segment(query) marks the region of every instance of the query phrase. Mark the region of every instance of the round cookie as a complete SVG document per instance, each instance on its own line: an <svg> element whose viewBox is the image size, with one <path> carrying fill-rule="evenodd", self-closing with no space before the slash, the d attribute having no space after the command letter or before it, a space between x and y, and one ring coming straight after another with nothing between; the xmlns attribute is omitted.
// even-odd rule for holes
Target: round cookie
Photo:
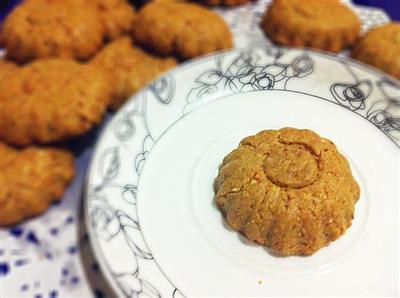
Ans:
<svg viewBox="0 0 400 298"><path fill-rule="evenodd" d="M132 32L135 15L135 11L132 5L131 5L125 0L92 0L91 4L94 3L99 11L101 20L105 27L106 32L105 33L107 39L111 40L119 37L123 35L129 34Z"/></svg>
<svg viewBox="0 0 400 298"><path fill-rule="evenodd" d="M133 45L129 37L123 37L112 42L99 52L92 61L94 65L104 68L111 76L113 84L113 98L111 105L114 109L118 108L128 97L136 92L162 73L171 68L177 65L177 60L171 57L165 58L154 56Z"/></svg>
<svg viewBox="0 0 400 298"><path fill-rule="evenodd" d="M351 54L352 57L380 69L397 78L400 79L400 22L393 22L373 29L366 33L355 45Z"/></svg>
<svg viewBox="0 0 400 298"><path fill-rule="evenodd" d="M33 143L46 143L63 140L67 138L81 134L87 131L95 124L100 122L110 100L111 92L108 75L102 69L89 65L83 65L68 59L54 59L37 60L8 73L7 80L2 81L0 88L0 139L15 145L25 145Z"/></svg>
<svg viewBox="0 0 400 298"><path fill-rule="evenodd" d="M196 4L182 3L169 3L150 3L143 7L138 13L133 32L135 41L140 45L150 49L161 55L175 55L183 59L188 59L211 52L232 47L232 36L228 26L222 18L216 13Z"/></svg>
<svg viewBox="0 0 400 298"><path fill-rule="evenodd" d="M240 5L251 2L251 0L198 0L198 2L208 6L228 6L228 7Z"/></svg>
<svg viewBox="0 0 400 298"><path fill-rule="evenodd" d="M273 41L285 45L299 47L309 47L334 52L338 52L344 48L353 45L357 39L361 25L357 15L346 5L336 0L307 1L297 0L274 0L267 10L262 20L261 25L264 30Z"/></svg>
<svg viewBox="0 0 400 298"><path fill-rule="evenodd" d="M360 189L353 177L348 162L337 150L334 144L311 131L291 128L285 128L278 130L266 130L242 140L239 146L224 158L215 182L216 202L231 227L240 232L248 239L271 248L274 252L283 255L310 255L341 236L351 224L354 214L354 206L360 196Z"/></svg>
<svg viewBox="0 0 400 298"><path fill-rule="evenodd" d="M52 202L59 200L74 177L74 159L72 154L63 150L55 149L46 149L34 147L30 147L20 150L15 149L0 142L0 168L1 176L0 199L0 226L7 226L16 224L25 219L42 213L48 209Z"/></svg>
<svg viewBox="0 0 400 298"><path fill-rule="evenodd" d="M89 58L102 47L104 34L105 30L96 7L84 1L29 0L17 6L5 19L3 29L3 42L7 51L6 53L8 58L21 62L26 62L35 58L42 57L71 57L84 60Z"/></svg>

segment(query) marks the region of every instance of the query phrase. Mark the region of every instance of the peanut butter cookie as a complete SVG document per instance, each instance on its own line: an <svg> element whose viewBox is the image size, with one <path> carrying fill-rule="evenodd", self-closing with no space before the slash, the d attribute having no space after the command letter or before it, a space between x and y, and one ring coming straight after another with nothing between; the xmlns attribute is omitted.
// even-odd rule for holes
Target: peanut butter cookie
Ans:
<svg viewBox="0 0 400 298"><path fill-rule="evenodd" d="M110 100L111 88L108 75L100 68L89 65L83 65L68 59L54 59L37 60L8 73L7 79L2 81L0 88L0 139L12 144L23 145L34 143L47 143L62 140L66 138L78 135L87 131L95 124L100 122Z"/></svg>
<svg viewBox="0 0 400 298"><path fill-rule="evenodd" d="M118 108L128 97L136 92L156 77L167 70L175 66L177 62L175 58L163 58L152 55L133 45L129 37L123 37L112 42L108 45L96 55L92 62L95 65L103 68L111 75L113 91L113 98L111 105L114 109Z"/></svg>
<svg viewBox="0 0 400 298"><path fill-rule="evenodd" d="M6 79L6 77L9 71L13 71L19 68L18 67L18 66L12 62L10 61L5 60L1 58L0 59L0 78L1 80Z"/></svg>
<svg viewBox="0 0 400 298"><path fill-rule="evenodd" d="M240 5L251 2L253 0L198 0L198 2L208 6L228 6L228 7Z"/></svg>
<svg viewBox="0 0 400 298"><path fill-rule="evenodd" d="M353 49L351 56L354 58L378 68L399 79L400 79L400 22L393 22L373 29L367 33L357 42Z"/></svg>
<svg viewBox="0 0 400 298"><path fill-rule="evenodd" d="M350 227L354 214L354 207L360 195L360 189L353 177L348 162L337 150L334 144L311 131L291 128L285 128L278 130L266 130L242 140L238 148L225 157L215 182L217 204L231 227L240 232L248 239L271 248L275 252L282 255L310 255L339 237Z"/></svg>
<svg viewBox="0 0 400 298"><path fill-rule="evenodd" d="M0 179L1 183L0 192L0 226L7 226L16 224L25 219L42 213L48 209L52 202L59 200L62 196L65 190L74 177L74 157L68 152L57 149L46 149L34 147L30 147L20 150L8 146L0 142L0 170L1 174Z"/></svg>
<svg viewBox="0 0 400 298"><path fill-rule="evenodd" d="M134 28L134 40L140 45L150 49L161 55L175 55L183 59L188 59L211 52L232 47L232 36L228 26L223 19L216 13L196 4L166 2L164 3L151 3L144 6L138 13Z"/></svg>
<svg viewBox="0 0 400 298"><path fill-rule="evenodd" d="M94 3L99 11L101 20L105 27L106 33L106 38L110 40L132 33L135 14L134 8L125 0L92 0L91 4Z"/></svg>
<svg viewBox="0 0 400 298"><path fill-rule="evenodd" d="M338 52L344 48L353 45L357 39L361 25L357 15L346 5L336 0L307 1L297 0L274 0L263 17L261 25L269 37L275 42L285 45L299 47L310 47L333 52Z"/></svg>
<svg viewBox="0 0 400 298"><path fill-rule="evenodd" d="M102 47L104 34L104 28L98 11L95 6L89 4L89 1L67 1L45 0L27 0L15 8L6 18L4 22L3 31L2 35L7 57L20 62L26 62L35 58L42 57L71 57L84 60L89 58Z"/></svg>

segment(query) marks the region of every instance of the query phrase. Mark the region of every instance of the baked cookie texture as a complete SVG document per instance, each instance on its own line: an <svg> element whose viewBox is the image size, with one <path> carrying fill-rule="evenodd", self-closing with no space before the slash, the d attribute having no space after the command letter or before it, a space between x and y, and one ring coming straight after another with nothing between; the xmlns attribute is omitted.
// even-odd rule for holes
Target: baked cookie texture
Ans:
<svg viewBox="0 0 400 298"><path fill-rule="evenodd" d="M105 33L106 39L111 40L120 37L124 35L131 34L133 28L135 16L135 11L132 5L131 5L125 0L91 0L91 3L95 4L100 14L101 21L105 27Z"/></svg>
<svg viewBox="0 0 400 298"><path fill-rule="evenodd" d="M8 73L8 72L13 71L17 69L18 69L18 65L10 61L5 60L1 58L0 59L0 82L7 77Z"/></svg>
<svg viewBox="0 0 400 298"><path fill-rule="evenodd" d="M223 19L216 13L196 4L188 3L158 3L147 4L138 12L133 32L134 39L136 43L161 55L175 55L183 59L188 59L211 52L232 47L232 36L229 28Z"/></svg>
<svg viewBox="0 0 400 298"><path fill-rule="evenodd" d="M49 208L52 202L59 200L62 196L65 190L72 180L75 172L73 155L68 152L58 149L54 149L31 147L19 150L0 142L0 208L0 226L7 226L16 224L25 219L42 213Z"/></svg>
<svg viewBox="0 0 400 298"><path fill-rule="evenodd" d="M101 121L103 115L110 101L111 93L111 88L108 75L102 69L89 65L83 65L68 59L42 59L33 62L8 73L7 79L2 81L0 88L0 140L17 145L27 145L33 143L48 143L58 141L81 134L87 131L94 125Z"/></svg>
<svg viewBox="0 0 400 298"><path fill-rule="evenodd" d="M15 8L5 19L2 34L4 45L7 51L6 53L8 58L13 59L19 62L26 62L35 58L42 57L72 57L78 59L84 60L89 58L103 46L104 28L98 12L94 5L91 5L89 1L68 1L46 0L26 0Z"/></svg>
<svg viewBox="0 0 400 298"><path fill-rule="evenodd" d="M399 79L400 79L400 22L392 22L373 29L368 32L357 42L352 51L351 56L354 58L378 68L391 75Z"/></svg>
<svg viewBox="0 0 400 298"><path fill-rule="evenodd" d="M261 25L268 36L275 42L285 45L299 47L309 47L334 52L338 52L344 48L353 45L357 40L361 26L359 19L355 12L346 5L337 0L308 1L296 0L274 0L268 8L262 20Z"/></svg>
<svg viewBox="0 0 400 298"><path fill-rule="evenodd" d="M198 0L198 2L208 6L228 6L228 7L240 5L251 2L253 0Z"/></svg>
<svg viewBox="0 0 400 298"><path fill-rule="evenodd" d="M191 1L189 0L149 0L147 1L145 0L142 2L147 3L183 3Z"/></svg>
<svg viewBox="0 0 400 298"><path fill-rule="evenodd" d="M101 67L111 75L111 83L113 91L113 98L111 102L111 107L115 109L119 107L128 97L136 92L162 73L178 64L177 59L170 57L158 57L148 53L133 45L130 37L122 37L112 42L99 52L91 62L98 67Z"/></svg>
<svg viewBox="0 0 400 298"><path fill-rule="evenodd" d="M354 207L360 195L360 189L353 176L348 162L338 151L333 143L311 131L292 128L283 128L279 130L266 130L245 138L241 141L239 146L224 158L215 182L216 202L229 225L250 240L269 247L276 253L284 256L293 255L310 255L341 236L351 224L354 214Z"/></svg>

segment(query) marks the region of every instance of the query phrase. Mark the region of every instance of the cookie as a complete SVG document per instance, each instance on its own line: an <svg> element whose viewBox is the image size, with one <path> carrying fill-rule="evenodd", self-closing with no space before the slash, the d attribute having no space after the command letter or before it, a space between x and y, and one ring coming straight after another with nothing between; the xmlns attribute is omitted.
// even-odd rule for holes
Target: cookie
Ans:
<svg viewBox="0 0 400 298"><path fill-rule="evenodd" d="M134 20L135 16L135 11L133 7L125 0L92 0L91 3L95 4L100 14L101 19L106 31L105 34L106 38L110 40L117 38L123 35L131 34L133 27Z"/></svg>
<svg viewBox="0 0 400 298"><path fill-rule="evenodd" d="M199 3L209 6L228 6L228 7L240 5L251 2L251 0L198 0Z"/></svg>
<svg viewBox="0 0 400 298"><path fill-rule="evenodd" d="M400 22L393 22L382 26L372 29L361 38L355 45L351 54L352 57L380 69L389 74L399 79L400 79Z"/></svg>
<svg viewBox="0 0 400 298"><path fill-rule="evenodd" d="M35 58L42 57L72 57L78 59L84 60L89 58L101 48L103 44L104 30L105 30L98 12L95 6L89 4L89 1L67 1L45 0L27 0L15 8L5 19L3 29L3 40L6 52L8 58L21 62L26 62Z"/></svg>
<svg viewBox="0 0 400 298"><path fill-rule="evenodd" d="M108 45L96 55L92 62L95 66L103 67L112 76L113 98L111 105L114 109L118 108L128 97L136 92L162 73L175 66L177 62L175 58L163 58L152 55L133 45L129 37L123 37L112 42Z"/></svg>
<svg viewBox="0 0 400 298"><path fill-rule="evenodd" d="M310 255L341 236L351 224L354 214L354 207L360 195L360 189L353 176L348 162L338 151L334 144L311 131L292 128L285 128L278 130L266 130L243 139L238 147L225 157L215 182L216 202L227 222L233 229L240 232L248 239L271 248L274 253L285 256L292 255Z"/></svg>
<svg viewBox="0 0 400 298"><path fill-rule="evenodd" d="M1 174L0 178L1 182L0 193L0 226L7 226L16 224L27 218L41 214L48 209L52 202L57 201L61 198L65 190L72 180L74 176L74 159L72 154L63 150L55 149L46 149L34 147L30 147L20 150L8 146L0 142L0 170Z"/></svg>
<svg viewBox="0 0 400 298"><path fill-rule="evenodd" d="M52 58L34 61L9 73L7 78L0 86L0 139L9 143L17 145L25 145L33 143L46 143L58 141L81 134L87 131L94 125L100 122L110 100L111 88L108 75L100 68L89 65L83 65L68 59L60 59Z"/></svg>
<svg viewBox="0 0 400 298"><path fill-rule="evenodd" d="M360 30L361 24L355 12L346 5L336 0L309 1L295 0L274 0L267 10L262 20L261 25L265 32L274 42L285 45L299 47L309 47L334 52L338 52L344 48L353 45L357 39Z"/></svg>
<svg viewBox="0 0 400 298"><path fill-rule="evenodd" d="M7 78L8 72L13 71L17 69L18 69L18 67L17 65L10 61L6 60L0 58L0 79L2 80Z"/></svg>
<svg viewBox="0 0 400 298"><path fill-rule="evenodd" d="M142 1L145 2L142 4L153 3L181 3L190 2L187 0L146 0Z"/></svg>
<svg viewBox="0 0 400 298"><path fill-rule="evenodd" d="M228 26L223 19L216 13L196 4L167 2L163 3L151 3L146 5L138 12L134 27L133 34L136 43L161 55L175 55L183 59L188 59L211 52L232 47L232 36Z"/></svg>

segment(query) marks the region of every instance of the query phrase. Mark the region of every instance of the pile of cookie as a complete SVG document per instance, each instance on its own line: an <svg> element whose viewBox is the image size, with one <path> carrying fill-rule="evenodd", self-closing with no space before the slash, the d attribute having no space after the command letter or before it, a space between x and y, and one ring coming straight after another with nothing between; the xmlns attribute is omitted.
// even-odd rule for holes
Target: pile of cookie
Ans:
<svg viewBox="0 0 400 298"><path fill-rule="evenodd" d="M127 98L163 72L177 65L179 61L188 59L218 50L232 47L232 37L229 27L218 14L199 4L162 1L155 1L146 5L138 11L126 0L25 0L6 17L1 31L1 42L6 51L5 57L0 60L1 81L0 90L0 166L1 176L0 199L0 226L8 226L44 212L52 203L60 198L74 177L74 154L59 148L62 142L86 133L101 121L108 108L117 109ZM230 5L244 0L227 0L226 4Z"/></svg>
<svg viewBox="0 0 400 298"><path fill-rule="evenodd" d="M336 53L346 48L352 48L351 57L380 69L396 78L400 78L400 23L392 22L373 29L360 37L361 23L356 13L347 5L338 0L311 1L297 0L274 0L263 17L261 25L270 39L279 44L291 46L315 48Z"/></svg>
<svg viewBox="0 0 400 298"><path fill-rule="evenodd" d="M64 149L57 148L59 143L86 133L101 121L107 109L116 109L129 97L159 75L182 61L233 46L233 38L229 28L221 16L208 8L215 5L232 6L243 4L252 0L199 0L195 3L182 0L151 0L138 9L126 0L25 0L6 17L1 30L0 39L1 46L6 50L6 56L0 60L0 169L1 173L0 202L0 226L12 225L46 210L52 202L60 198L74 177L74 159L72 154ZM261 25L269 37L277 43L293 46L306 46L336 52L357 42L361 23L354 12L345 5L333 0L315 1L287 0L275 0L268 8ZM399 24L391 24L372 30L354 46L354 56L399 77Z"/></svg>

